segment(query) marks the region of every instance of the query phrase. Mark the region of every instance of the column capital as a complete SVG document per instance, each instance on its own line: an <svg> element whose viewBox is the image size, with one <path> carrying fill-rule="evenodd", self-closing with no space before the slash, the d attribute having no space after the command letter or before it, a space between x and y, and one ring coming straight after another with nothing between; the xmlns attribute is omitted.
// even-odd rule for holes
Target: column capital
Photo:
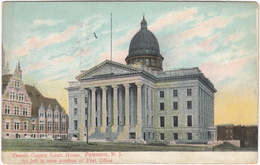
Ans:
<svg viewBox="0 0 260 165"><path fill-rule="evenodd" d="M96 89L97 88L93 87L88 88L92 91L96 91Z"/></svg>
<svg viewBox="0 0 260 165"><path fill-rule="evenodd" d="M100 89L101 87L102 91L104 91L108 89L106 86L101 86Z"/></svg>
<svg viewBox="0 0 260 165"><path fill-rule="evenodd" d="M142 87L143 83L135 83L135 84L138 88Z"/></svg>
<svg viewBox="0 0 260 165"><path fill-rule="evenodd" d="M87 89L83 88L78 89L81 91L85 91Z"/></svg>
<svg viewBox="0 0 260 165"><path fill-rule="evenodd" d="M118 85L111 85L112 88L115 89L119 88Z"/></svg>
<svg viewBox="0 0 260 165"><path fill-rule="evenodd" d="M124 84L122 85L126 88L129 88L130 86L130 84L126 83L128 84Z"/></svg>

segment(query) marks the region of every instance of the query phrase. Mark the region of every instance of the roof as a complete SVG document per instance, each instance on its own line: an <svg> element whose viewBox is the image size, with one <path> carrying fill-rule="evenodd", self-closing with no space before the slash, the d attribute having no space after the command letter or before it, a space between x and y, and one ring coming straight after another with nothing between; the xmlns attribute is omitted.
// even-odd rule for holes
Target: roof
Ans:
<svg viewBox="0 0 260 165"><path fill-rule="evenodd" d="M3 95L5 88L6 90L6 87L8 84L12 76L12 74L7 74L9 75L3 75L2 78L2 93Z"/></svg>
<svg viewBox="0 0 260 165"><path fill-rule="evenodd" d="M126 59L136 56L149 55L155 56L162 57L160 54L159 44L156 38L152 32L147 29L147 24L145 19L143 17L143 19L141 23L141 27L140 32L139 30L132 39L130 43L129 49L129 53Z"/></svg>
<svg viewBox="0 0 260 165"><path fill-rule="evenodd" d="M56 99L51 98L47 98L42 95L38 89L33 86L25 84L25 88L29 96L32 103L32 116L38 116L38 111L41 105L41 104L46 108L50 105L52 109L53 111L57 105L60 112L62 109L61 105L59 103ZM6 87L12 76L12 74L7 74L9 75L3 75L2 78L2 95Z"/></svg>
<svg viewBox="0 0 260 165"><path fill-rule="evenodd" d="M145 67L139 68L135 67L131 65L127 65L112 61L106 60L88 70L85 70L78 76L76 78L78 81L94 79L102 79L115 78L123 76L125 76L140 75L150 79L154 82L169 81L178 81L186 79L197 79L205 85L213 92L218 92L215 88L213 83L207 78L204 75L197 67L195 68L190 68L174 70L164 71L157 72L159 71L153 71L145 69ZM119 73L114 73L107 71L107 73L105 74L101 74L88 76L88 74L94 73L97 70L107 65L111 65L116 66L120 68L124 68L128 70L129 70L129 72L123 73L117 72Z"/></svg>
<svg viewBox="0 0 260 165"><path fill-rule="evenodd" d="M58 108L61 112L62 108L61 105L59 103L56 99L48 98L44 97L34 86L26 85L25 86L26 90L31 100L32 104L32 116L38 116L38 111L41 105L42 105L46 108L50 105L52 110L55 110L55 107L58 106Z"/></svg>

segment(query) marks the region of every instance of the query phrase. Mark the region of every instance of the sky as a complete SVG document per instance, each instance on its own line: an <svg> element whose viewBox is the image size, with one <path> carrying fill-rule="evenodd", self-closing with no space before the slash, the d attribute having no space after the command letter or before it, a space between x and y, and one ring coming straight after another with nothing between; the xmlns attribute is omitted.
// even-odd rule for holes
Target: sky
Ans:
<svg viewBox="0 0 260 165"><path fill-rule="evenodd" d="M215 124L258 124L258 28L258 5L253 2L4 2L2 11L3 33L3 46L10 70L12 74L19 59L23 72L23 79L24 83L35 86L44 96L57 99L68 112L68 93L65 89L70 81L80 74L81 70L89 69L105 60L110 58L110 34L111 12L113 23L113 56L111 60L125 64L125 59L128 53L129 45L132 38L140 29L140 23L144 14L150 31L156 36L160 46L160 51L164 59L163 66L164 70L198 67L213 84L217 90L215 97ZM94 37L95 32L98 38Z"/></svg>

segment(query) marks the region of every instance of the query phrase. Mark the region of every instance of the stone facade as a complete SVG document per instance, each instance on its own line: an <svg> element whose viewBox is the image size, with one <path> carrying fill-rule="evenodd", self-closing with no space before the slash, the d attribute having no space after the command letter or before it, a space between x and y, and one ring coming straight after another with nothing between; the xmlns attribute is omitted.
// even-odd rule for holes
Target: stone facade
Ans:
<svg viewBox="0 0 260 165"><path fill-rule="evenodd" d="M77 138L81 140L85 139L87 124L89 129L88 131L90 140L109 140L122 141L132 139L139 141L145 140L146 141L166 142L175 141L179 143L186 143L205 142L216 139L216 130L214 126L214 93L216 90L210 81L204 77L203 73L197 68L185 69L163 72L152 71L145 68L139 68L110 61L104 61L104 62L87 71L85 71L77 77L78 81L69 82L69 86L67 89L69 93L69 115L70 117L69 136ZM108 73L110 69L112 73Z"/></svg>
<svg viewBox="0 0 260 165"><path fill-rule="evenodd" d="M67 89L69 94L69 135L70 139L86 140L88 134L89 141L126 141L172 143L207 143L205 142L216 140L216 129L214 126L214 94L216 90L213 85L198 68L194 68L164 71L162 69L162 64L157 66L157 62L152 62L156 57L163 61L157 40L153 34L147 30L147 24L144 17L141 23L141 29L132 39L126 61L127 65L107 60L88 70L83 70L80 75L76 77L77 81L71 81Z"/></svg>

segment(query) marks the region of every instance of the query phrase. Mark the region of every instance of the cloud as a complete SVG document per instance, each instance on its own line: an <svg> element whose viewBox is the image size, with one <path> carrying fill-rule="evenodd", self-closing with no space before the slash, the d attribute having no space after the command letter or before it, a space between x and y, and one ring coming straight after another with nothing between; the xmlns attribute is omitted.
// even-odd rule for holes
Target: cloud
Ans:
<svg viewBox="0 0 260 165"><path fill-rule="evenodd" d="M181 11L178 12L174 11L164 15L156 19L149 27L152 31L159 31L166 27L166 26L171 25L175 25L181 22L182 23L192 21L199 18L200 17L195 17L196 13L197 13L197 9L195 8L188 8L188 9Z"/></svg>
<svg viewBox="0 0 260 165"><path fill-rule="evenodd" d="M42 38L39 36L34 36L30 38L26 41L24 46L13 51L11 54L13 56L19 57L28 55L30 52L31 51L36 49L40 49L48 46L48 45L60 43L66 41L74 31L75 30L75 26L68 26L63 32L59 33L53 33L46 37L47 38Z"/></svg>
<svg viewBox="0 0 260 165"><path fill-rule="evenodd" d="M191 40L197 37L203 38L201 37L206 37L212 34L214 29L220 29L224 28L230 23L231 19L232 18L218 17L213 17L215 18L210 18L210 19L203 22L198 23L195 27L187 30L179 34L178 37L179 38L183 41L186 41Z"/></svg>
<svg viewBox="0 0 260 165"><path fill-rule="evenodd" d="M126 35L124 35L121 37L120 37L114 41L113 40L114 44L113 42L113 47L120 47L120 45L122 45L128 42L129 42L129 45L131 40L138 31L135 29L132 30L129 30Z"/></svg>
<svg viewBox="0 0 260 165"><path fill-rule="evenodd" d="M229 61L225 63L208 62L203 64L199 66L200 69L206 76L207 77L215 83L217 83L223 80L228 77L230 77L234 78L239 77L241 78L241 72L246 66L248 64L253 60L256 60L256 58L249 57L245 57L243 58L237 59Z"/></svg>
<svg viewBox="0 0 260 165"><path fill-rule="evenodd" d="M238 33L234 33L227 36L223 44L225 46L226 46L232 42L240 41L242 38L246 36L247 35L243 32L236 32Z"/></svg>
<svg viewBox="0 0 260 165"><path fill-rule="evenodd" d="M214 35L211 36L205 39L200 41L200 42L196 44L196 47L199 49L196 51L200 51L205 53L209 53L215 50L219 45L215 42L219 40L221 36L219 32L218 34Z"/></svg>
<svg viewBox="0 0 260 165"><path fill-rule="evenodd" d="M39 26L43 25L48 26L52 26L58 24L65 21L61 20L57 20L49 19L45 20L35 19L33 22L33 26Z"/></svg>

